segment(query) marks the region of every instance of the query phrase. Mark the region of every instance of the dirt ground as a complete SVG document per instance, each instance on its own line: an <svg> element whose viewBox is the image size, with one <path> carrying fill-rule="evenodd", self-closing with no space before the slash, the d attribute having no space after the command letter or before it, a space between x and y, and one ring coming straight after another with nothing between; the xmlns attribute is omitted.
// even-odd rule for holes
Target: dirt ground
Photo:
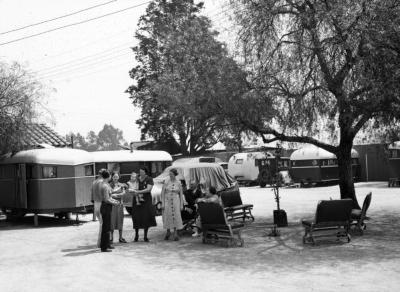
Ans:
<svg viewBox="0 0 400 292"><path fill-rule="evenodd" d="M116 244L113 253L101 253L95 246L99 222L91 222L91 215L80 216L80 224L43 215L39 219L40 227L33 227L33 217L29 216L18 222L10 223L0 219L0 291L193 291L339 291L340 287L347 291L400 291L400 188L388 188L386 182L378 183L356 183L356 192L361 205L366 193L372 191L372 201L368 214L371 218L363 236L353 234L351 243L326 240L315 246L302 244L303 229L300 223L300 218L312 218L319 199L339 198L339 187L335 186L302 189L290 188L281 190L281 207L288 213L289 227L280 228L281 237L269 237L273 211L276 207L271 188L245 187L241 188L243 202L254 204L255 223L247 223L243 233L245 247L227 248L221 245L202 244L201 239L184 236L177 242L164 240L161 218L157 218L158 227L150 229L149 235L151 242L132 242L133 234L130 217L126 215L124 225L124 237L128 240L128 244Z"/></svg>

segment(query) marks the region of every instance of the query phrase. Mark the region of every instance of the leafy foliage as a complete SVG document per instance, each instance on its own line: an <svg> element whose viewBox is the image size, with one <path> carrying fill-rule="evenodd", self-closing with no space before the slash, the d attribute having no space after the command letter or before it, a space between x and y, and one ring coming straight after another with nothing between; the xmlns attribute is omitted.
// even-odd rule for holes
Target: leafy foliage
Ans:
<svg viewBox="0 0 400 292"><path fill-rule="evenodd" d="M183 154L192 154L201 152L217 143L224 136L225 118L220 114L222 101L229 98L241 95L246 88L245 74L234 61L229 57L224 45L216 40L217 33L210 29L210 21L206 18L199 15L203 4L188 0L180 0L166 1L158 0L150 3L146 14L141 17L136 37L139 41L139 45L133 48L138 65L129 72L135 84L128 89L134 104L141 107L142 111L141 118L136 122L142 129L143 138L147 135L159 140L167 140L172 137L177 140Z"/></svg>
<svg viewBox="0 0 400 292"><path fill-rule="evenodd" d="M250 129L264 137L265 141L279 140L314 144L336 154L338 158L341 193L354 198L354 187L351 180L350 153L355 136L371 119L388 124L398 118L400 101L399 88L400 81L399 52L400 3L394 0L374 1L357 0L353 1L287 0L267 0L265 1L231 1L237 4L236 16L241 28L240 39L244 49L246 62L253 67L253 88L244 99L238 101L231 114ZM251 108L243 113L243 104L251 104Z"/></svg>
<svg viewBox="0 0 400 292"><path fill-rule="evenodd" d="M93 131L89 132L86 137L83 136L79 133L75 134L71 133L66 136L66 139L70 141L73 140L75 148L81 149L89 151L110 150L117 150L121 149L121 146L128 147L128 143L124 140L122 131L114 127L110 124L105 124L102 130L97 134Z"/></svg>
<svg viewBox="0 0 400 292"><path fill-rule="evenodd" d="M42 96L41 85L34 80L19 64L15 63L11 65L0 63L0 138L0 154L19 151L23 148L22 142L22 138L27 125L31 123L36 114L36 107Z"/></svg>

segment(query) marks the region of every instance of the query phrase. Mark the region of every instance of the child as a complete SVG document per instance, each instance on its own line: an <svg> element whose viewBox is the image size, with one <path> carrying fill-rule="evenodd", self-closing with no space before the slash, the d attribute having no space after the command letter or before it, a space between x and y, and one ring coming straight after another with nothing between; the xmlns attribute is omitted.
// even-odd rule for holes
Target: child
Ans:
<svg viewBox="0 0 400 292"><path fill-rule="evenodd" d="M134 172L132 172L130 180L127 183L129 192L132 193L137 190L138 190L139 185L138 182L137 174ZM141 194L134 194L133 196L136 201L136 205L141 205L141 203L143 200L143 195Z"/></svg>

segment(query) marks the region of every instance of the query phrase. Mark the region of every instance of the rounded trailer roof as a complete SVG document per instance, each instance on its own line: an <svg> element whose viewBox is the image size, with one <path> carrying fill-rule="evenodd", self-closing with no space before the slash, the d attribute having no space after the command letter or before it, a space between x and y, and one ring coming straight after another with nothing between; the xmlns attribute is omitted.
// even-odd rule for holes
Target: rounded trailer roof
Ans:
<svg viewBox="0 0 400 292"><path fill-rule="evenodd" d="M388 145L388 149L400 149L400 141L396 141Z"/></svg>
<svg viewBox="0 0 400 292"><path fill-rule="evenodd" d="M168 152L164 151L140 150L135 150L131 153L130 150L118 150L114 151L99 151L91 152L94 162L123 162L146 161L172 161L172 157Z"/></svg>
<svg viewBox="0 0 400 292"><path fill-rule="evenodd" d="M336 155L324 149L313 146L311 146L307 147L301 148L293 152L290 157L290 160L301 160L322 159L336 159ZM359 158L359 154L356 150L352 149L351 153L351 157L354 158Z"/></svg>
<svg viewBox="0 0 400 292"><path fill-rule="evenodd" d="M21 151L12 156L9 153L7 156L0 160L0 164L30 163L35 164L67 165L78 165L82 164L93 163L92 157L90 153L86 151L78 149L66 148L49 148L47 149L34 149Z"/></svg>

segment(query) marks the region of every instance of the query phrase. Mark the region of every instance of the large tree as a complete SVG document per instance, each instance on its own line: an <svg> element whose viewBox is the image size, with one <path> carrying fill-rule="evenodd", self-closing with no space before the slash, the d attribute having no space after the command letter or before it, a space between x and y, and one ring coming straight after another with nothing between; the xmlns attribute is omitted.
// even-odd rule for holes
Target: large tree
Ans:
<svg viewBox="0 0 400 292"><path fill-rule="evenodd" d="M21 150L24 146L22 143L25 130L28 125L36 115L37 106L43 95L42 87L32 76L17 63L10 64L0 63L0 149L0 154Z"/></svg>
<svg viewBox="0 0 400 292"><path fill-rule="evenodd" d="M142 112L141 118L136 122L141 128L143 136L149 135L159 141L174 138L180 146L182 153L186 155L200 153L220 141L224 135L225 121L220 113L217 101L240 95L246 88L245 74L228 54L224 44L216 40L217 33L211 30L211 25L209 20L199 14L202 7L202 3L195 4L193 0L157 0L150 3L145 14L140 19L136 37L139 41L139 45L133 48L138 65L129 72L134 84L128 90L135 105L141 106Z"/></svg>
<svg viewBox="0 0 400 292"><path fill-rule="evenodd" d="M400 16L399 1L391 0L269 0L239 1L232 1L240 28L240 39L247 65L252 71L252 89L242 98L228 101L231 105L229 114L248 128L262 136L266 142L278 140L313 144L335 154L338 159L340 189L342 198L352 198L358 208L351 171L351 151L354 139L367 122L372 120L387 124L397 120L400 102L399 87L400 82L399 41Z"/></svg>

